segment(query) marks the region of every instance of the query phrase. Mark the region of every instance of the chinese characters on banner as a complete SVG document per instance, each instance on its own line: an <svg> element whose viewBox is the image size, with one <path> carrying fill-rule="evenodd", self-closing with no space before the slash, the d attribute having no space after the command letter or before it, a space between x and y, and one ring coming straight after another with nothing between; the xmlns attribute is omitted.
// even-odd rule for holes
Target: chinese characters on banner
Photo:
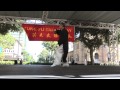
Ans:
<svg viewBox="0 0 120 90"><path fill-rule="evenodd" d="M57 29L59 29L59 25L41 25L27 24L22 24L22 26L24 29L27 35L29 40L32 41L57 41L59 38L60 37L56 34L54 34L54 30ZM66 26L66 28L68 31L68 40L72 42L74 42L74 26Z"/></svg>

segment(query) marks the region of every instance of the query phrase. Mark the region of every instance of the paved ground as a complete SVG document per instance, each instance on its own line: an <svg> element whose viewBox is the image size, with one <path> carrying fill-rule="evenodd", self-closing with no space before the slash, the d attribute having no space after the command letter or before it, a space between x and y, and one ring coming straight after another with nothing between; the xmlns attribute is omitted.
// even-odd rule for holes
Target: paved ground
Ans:
<svg viewBox="0 0 120 90"><path fill-rule="evenodd" d="M61 79L65 79L69 78L76 79L97 78L119 78L120 80L120 66L100 66L96 65L92 66L91 65L87 66L81 65L70 65L70 67L59 67L61 66L53 67L51 69L50 65L0 65L0 79L3 78L3 79L6 78L23 78L27 79L28 78L33 79L31 78L36 79L42 79L46 78L44 79L50 78Z"/></svg>

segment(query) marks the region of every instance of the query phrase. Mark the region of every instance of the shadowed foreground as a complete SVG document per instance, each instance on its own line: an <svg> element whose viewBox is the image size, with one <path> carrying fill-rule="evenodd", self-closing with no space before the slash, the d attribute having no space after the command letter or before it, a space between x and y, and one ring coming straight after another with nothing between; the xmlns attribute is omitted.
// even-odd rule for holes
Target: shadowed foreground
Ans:
<svg viewBox="0 0 120 90"><path fill-rule="evenodd" d="M2 79L6 78L10 78L17 79L15 78L22 79L45 79L49 78L62 79L73 78L71 79L76 78L74 79L78 78L82 79L91 78L89 79L94 78L115 78L120 79L120 66L100 66L96 65L92 66L91 65L87 66L81 65L70 65L70 67L60 67L62 66L52 67L51 69L50 65L0 65L0 80L2 77Z"/></svg>

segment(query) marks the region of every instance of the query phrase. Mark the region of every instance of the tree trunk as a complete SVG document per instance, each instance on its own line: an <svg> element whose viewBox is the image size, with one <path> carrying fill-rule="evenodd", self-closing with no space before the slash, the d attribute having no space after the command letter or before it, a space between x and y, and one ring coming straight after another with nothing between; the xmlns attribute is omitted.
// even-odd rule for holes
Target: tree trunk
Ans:
<svg viewBox="0 0 120 90"><path fill-rule="evenodd" d="M90 54L91 64L94 65L93 53L93 47L91 47L90 50Z"/></svg>

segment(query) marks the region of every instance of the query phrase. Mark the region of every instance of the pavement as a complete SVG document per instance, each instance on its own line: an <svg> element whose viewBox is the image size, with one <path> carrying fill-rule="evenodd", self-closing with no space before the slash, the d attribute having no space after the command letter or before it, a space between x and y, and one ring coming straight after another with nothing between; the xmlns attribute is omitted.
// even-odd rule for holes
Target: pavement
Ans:
<svg viewBox="0 0 120 90"><path fill-rule="evenodd" d="M50 65L0 65L0 79L120 79L120 66L108 66L90 65L86 66L82 65L71 65L68 67L64 67L58 66L54 67L50 67Z"/></svg>

